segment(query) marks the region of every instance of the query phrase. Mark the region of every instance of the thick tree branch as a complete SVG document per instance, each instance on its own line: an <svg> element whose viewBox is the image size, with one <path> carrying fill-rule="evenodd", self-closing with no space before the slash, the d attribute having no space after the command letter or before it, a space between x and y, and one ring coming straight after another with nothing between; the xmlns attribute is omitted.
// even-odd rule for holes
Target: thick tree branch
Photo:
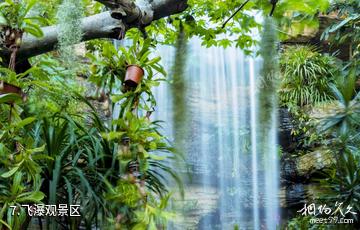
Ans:
<svg viewBox="0 0 360 230"><path fill-rule="evenodd" d="M82 20L83 41L99 38L111 38L116 39L121 38L121 34L131 27L143 27L149 25L152 21L184 11L187 7L187 0L143 0L136 4L129 0L97 0L112 9L110 11L87 17ZM36 38L27 34L24 35L23 42L17 56L19 61L56 49L58 41L58 34L57 25L42 28L44 35L42 38ZM9 56L9 51L4 47L0 52L0 55L6 60Z"/></svg>
<svg viewBox="0 0 360 230"><path fill-rule="evenodd" d="M83 41L91 40L98 38L117 38L119 32L124 26L121 21L112 18L109 12L106 12L92 16L87 17L82 20ZM26 33L23 39L23 43L19 51L18 56L19 59L24 59L44 53L55 50L58 42L58 33L57 26L50 26L42 28L45 37L37 38L27 34Z"/></svg>

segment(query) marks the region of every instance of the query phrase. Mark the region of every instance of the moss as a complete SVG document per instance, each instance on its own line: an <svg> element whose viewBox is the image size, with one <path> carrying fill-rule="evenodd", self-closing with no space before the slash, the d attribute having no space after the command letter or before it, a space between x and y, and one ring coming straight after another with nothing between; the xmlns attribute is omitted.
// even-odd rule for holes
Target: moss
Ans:
<svg viewBox="0 0 360 230"><path fill-rule="evenodd" d="M75 73L77 66L77 58L74 52L73 45L81 42L82 37L83 33L81 29L81 18L83 17L84 13L82 2L77 0L64 0L60 6L59 6L56 18L58 22L58 41L59 39L58 47L61 57L63 61L67 68L72 69Z"/></svg>

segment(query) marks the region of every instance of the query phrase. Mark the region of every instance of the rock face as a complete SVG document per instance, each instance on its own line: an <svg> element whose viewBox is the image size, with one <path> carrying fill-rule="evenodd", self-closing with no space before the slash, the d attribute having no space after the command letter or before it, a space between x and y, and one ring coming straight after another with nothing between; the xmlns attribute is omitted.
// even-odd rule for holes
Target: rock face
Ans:
<svg viewBox="0 0 360 230"><path fill-rule="evenodd" d="M296 169L300 177L301 176L306 176L311 175L317 171L318 171L330 165L335 162L334 159L333 155L329 150L319 148L321 149L316 149L315 151L311 152L299 157L296 161Z"/></svg>
<svg viewBox="0 0 360 230"><path fill-rule="evenodd" d="M279 196L280 200L280 206L281 208L285 208L297 206L302 203L305 202L307 195L306 189L306 185L300 183L296 183L294 184L287 185L281 187Z"/></svg>
<svg viewBox="0 0 360 230"><path fill-rule="evenodd" d="M281 166L281 178L286 182L303 182L309 179L311 175L320 170L334 163L334 157L328 149L320 148L313 151L298 157L294 158L290 156L282 159Z"/></svg>
<svg viewBox="0 0 360 230"><path fill-rule="evenodd" d="M282 148L283 152L292 152L296 147L296 142L292 136L291 134L293 127L294 129L293 119L290 114L288 110L285 108L280 108L279 111L279 122L278 137L279 143Z"/></svg>
<svg viewBox="0 0 360 230"><path fill-rule="evenodd" d="M189 230L193 230L197 229L197 227L202 217L214 211L217 207L218 203L219 195L216 189L212 187L208 186L205 188L201 186L196 186L195 185L186 187L185 194L185 199L183 200L180 198L176 199L173 204L174 208L178 214L174 222L174 229L182 230L184 229Z"/></svg>
<svg viewBox="0 0 360 230"><path fill-rule="evenodd" d="M338 13L334 12L328 15L318 15L319 23L319 28L309 28L304 30L302 34L295 37L291 37L283 42L281 43L286 46L289 45L314 45L321 48L322 52L327 53L333 53L340 50L341 51L337 53L337 57L343 60L349 60L350 56L350 51L351 47L350 43L338 44L332 44L328 41L324 40L321 40L321 36L327 27L339 22L343 19L338 18L337 14Z"/></svg>

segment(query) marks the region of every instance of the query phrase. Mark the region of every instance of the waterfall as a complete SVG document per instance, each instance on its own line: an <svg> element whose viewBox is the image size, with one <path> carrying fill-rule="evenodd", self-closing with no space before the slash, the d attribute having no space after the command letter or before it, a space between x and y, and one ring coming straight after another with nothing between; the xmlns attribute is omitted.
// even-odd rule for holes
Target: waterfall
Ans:
<svg viewBox="0 0 360 230"><path fill-rule="evenodd" d="M263 61L259 58L246 57L240 49L231 47L225 49L217 47L203 48L199 39L192 39L188 44L187 60L182 80L186 83L183 95L186 106L186 112L182 115L186 117L186 135L178 135L178 130L174 128L173 116L179 95L174 98L172 94L171 82L165 82L155 90L158 103L157 110L154 114L155 119L165 121L165 132L175 143L184 143L181 149L185 157L187 167L174 167L178 172L183 174L185 185L185 200L177 203L176 208L183 211L179 220L175 220L170 229L276 229L279 222L278 181L279 181L277 144L276 109L272 110L268 120L271 128L267 131L266 148L260 147L259 138L263 128L259 120L259 113L263 109L259 105L259 93L256 89ZM160 46L157 53L163 58L163 65L167 68L170 80L175 56L175 47ZM185 140L173 140L177 136L183 137Z"/></svg>

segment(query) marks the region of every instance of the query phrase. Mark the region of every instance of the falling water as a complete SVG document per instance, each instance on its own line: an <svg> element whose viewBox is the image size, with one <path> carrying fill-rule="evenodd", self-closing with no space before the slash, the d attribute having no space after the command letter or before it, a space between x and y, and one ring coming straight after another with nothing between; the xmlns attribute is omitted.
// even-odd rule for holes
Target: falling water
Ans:
<svg viewBox="0 0 360 230"><path fill-rule="evenodd" d="M185 201L181 202L183 213L178 221L174 221L171 228L178 229L234 229L237 225L238 229L276 229L279 217L278 186L278 156L276 144L276 114L274 108L269 117L271 127L269 131L265 149L259 146L259 132L263 132L262 125L259 121L258 114L261 109L258 105L257 81L259 77L262 62L261 58L253 58L245 56L241 50L236 48L229 48L225 49L216 47L207 48L201 47L201 41L193 38L188 45L188 54L184 77L185 89L183 93L186 103L186 135L181 135L185 144L182 149L189 169L177 169L184 174L185 186ZM177 131L174 127L173 112L177 104L169 83L162 84L156 91L158 104L158 109L155 113L156 119L164 120L166 125L165 130L168 135L174 138ZM164 65L168 70L170 80L175 51L175 47L161 46L158 50L158 55L162 56ZM192 174L189 180L188 171Z"/></svg>

